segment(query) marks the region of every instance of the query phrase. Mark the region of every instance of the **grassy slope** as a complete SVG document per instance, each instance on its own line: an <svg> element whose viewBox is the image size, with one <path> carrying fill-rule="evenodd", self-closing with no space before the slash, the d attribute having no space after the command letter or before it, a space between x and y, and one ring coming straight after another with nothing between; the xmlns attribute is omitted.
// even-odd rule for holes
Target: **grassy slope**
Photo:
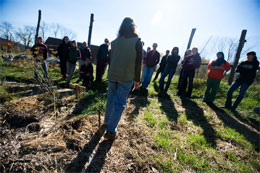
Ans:
<svg viewBox="0 0 260 173"><path fill-rule="evenodd" d="M197 99L186 100L173 96L177 89L175 89L177 77L175 76L169 90L170 97L158 97L156 90L158 82L150 84L148 97L141 96L137 101L134 95L129 103L137 108L142 107L145 109L133 112L136 114L135 119L143 123L143 125L148 127L149 131L157 146L156 155L139 158L140 159L156 163L158 168L166 172L173 172L183 170L194 170L203 172L222 171L256 172L260 170L259 140L259 116L253 113L253 109L257 104L259 107L259 96L260 86L254 84L248 90L245 97L238 108L238 112L234 113L214 107L210 107L203 103L202 99L205 89L205 80L196 78L194 82L194 88L193 95ZM106 99L106 84L101 87L83 94L84 97L80 100L82 107L75 112L76 115L83 115L92 114L99 111L103 112ZM12 79L27 80L32 79L32 69L29 64L23 65L15 65L3 63L3 77ZM224 82L222 83L215 102L218 107L224 104L227 90L229 86ZM60 76L57 67L50 69L51 78L59 84L64 83L59 80ZM77 79L75 74L72 82L75 82ZM234 95L238 94L235 91Z"/></svg>

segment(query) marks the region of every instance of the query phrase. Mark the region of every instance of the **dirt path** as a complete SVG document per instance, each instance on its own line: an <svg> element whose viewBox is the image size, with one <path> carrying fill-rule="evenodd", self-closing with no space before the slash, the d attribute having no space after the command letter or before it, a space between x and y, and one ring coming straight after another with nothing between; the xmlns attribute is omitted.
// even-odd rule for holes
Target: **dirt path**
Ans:
<svg viewBox="0 0 260 173"><path fill-rule="evenodd" d="M77 102L71 100L71 95L64 96L56 114L53 113L53 105L44 100L42 94L34 91L38 91L37 86L13 83L10 92L16 92L18 88L27 94L29 90L32 90L29 95L24 95L19 99L11 102L7 105L0 105L1 111L0 122L2 125L0 131L0 172L29 172L33 171L38 172L54 171L63 172L80 172L84 171L89 172L159 172L155 163L143 159L156 154L157 150L151 130L145 125L141 119L144 111L151 101L151 98L135 97L128 98L128 105L123 115L118 128L118 137L114 142L103 139L104 129L98 127L98 115L93 115L73 117L72 112L76 108ZM215 116L222 120L224 124L236 129L243 135L248 136L247 140L256 145L258 144L259 130L249 122L243 121L235 116L229 116L223 111L216 107L200 107L193 101L184 102L158 98L158 102L162 105L161 110L172 108L171 112L166 112L168 118L178 119L173 116L186 111L187 117L192 120L203 128L210 130L209 125L204 123L203 115L209 112L214 112ZM33 86L35 90L31 89ZM200 117L197 115L201 113Z"/></svg>
<svg viewBox="0 0 260 173"><path fill-rule="evenodd" d="M37 87L26 84L19 84L11 81L9 91L12 93L17 92L21 98L11 102L7 105L1 105L1 131L0 146L1 150L0 157L1 157L0 168L1 172L20 171L24 172L31 171L54 171L79 172L83 171L92 172L102 172L113 171L117 172L136 171L152 170L156 172L157 169L153 166L153 163L147 163L137 159L142 158L152 154L155 146L151 137L144 128L146 128L136 118L131 117L136 107L130 103L125 112L118 128L118 139L114 142L106 140L102 137L106 129L98 129L98 119L97 115L92 115L81 117L73 117L71 115L77 103L69 100L69 96L64 98L58 110L58 115L54 116L52 105L46 104L39 93L35 93L31 90L32 86L38 92ZM27 96L20 93L28 93L30 92Z"/></svg>

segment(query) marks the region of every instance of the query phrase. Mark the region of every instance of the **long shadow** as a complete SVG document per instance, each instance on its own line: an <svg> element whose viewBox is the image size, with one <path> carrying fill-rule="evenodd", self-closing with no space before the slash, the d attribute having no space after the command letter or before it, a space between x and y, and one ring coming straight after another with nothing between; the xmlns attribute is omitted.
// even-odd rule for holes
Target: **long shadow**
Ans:
<svg viewBox="0 0 260 173"><path fill-rule="evenodd" d="M177 119L179 115L178 114L177 110L175 108L174 103L168 94L160 95L159 93L158 98L158 102L162 103L161 104L160 109L165 112L166 115L169 121L175 121L177 124Z"/></svg>
<svg viewBox="0 0 260 173"><path fill-rule="evenodd" d="M189 119L193 121L194 125L200 126L203 130L203 134L206 140L212 147L216 147L216 133L212 126L208 123L207 119L204 117L204 113L202 108L197 105L198 104L190 100L182 98L182 105L185 109L186 115L187 115L187 119Z"/></svg>
<svg viewBox="0 0 260 173"><path fill-rule="evenodd" d="M105 140L100 143L98 148L93 158L87 168L85 172L100 172L105 162L106 154L108 153L112 146L113 142L112 140Z"/></svg>
<svg viewBox="0 0 260 173"><path fill-rule="evenodd" d="M132 92L130 97L134 97L134 99L132 99L130 103L134 105L135 105L135 109L131 112L129 117L127 118L131 119L135 118L139 113L139 110L143 107L149 106L150 102L147 97L148 97L148 91L146 90L138 90L133 92Z"/></svg>
<svg viewBox="0 0 260 173"><path fill-rule="evenodd" d="M174 103L168 94L163 94L159 93L158 96L158 102L162 103L161 104L160 109L165 112L166 116L167 116L168 120L173 121L175 121L177 124L178 113L176 109L175 108ZM154 81L154 85L153 85L156 92L159 92L159 87L157 83L155 82Z"/></svg>
<svg viewBox="0 0 260 173"><path fill-rule="evenodd" d="M240 123L232 117L229 115L223 110L214 105L209 105L212 110L215 111L216 115L223 121L225 125L233 129L234 129L241 134L253 145L254 145L255 149L255 150L259 152L260 146L260 135L253 131L249 129L244 125Z"/></svg>
<svg viewBox="0 0 260 173"><path fill-rule="evenodd" d="M239 113L235 111L234 113L233 111L233 115L237 118L242 122L250 126L258 131L260 131L260 126L259 122L252 118L246 119L243 118Z"/></svg>
<svg viewBox="0 0 260 173"><path fill-rule="evenodd" d="M76 158L72 160L69 164L65 166L65 171L66 173L75 172L82 172L86 163L88 162L91 155L98 144L101 138L105 131L105 128L102 128L96 132L92 137L90 140L78 154Z"/></svg>
<svg viewBox="0 0 260 173"><path fill-rule="evenodd" d="M65 119L68 120L82 113L82 112L85 108L94 104L96 104L97 100L98 99L100 98L101 99L105 97L106 97L107 89L107 83L105 82L101 82L103 83L96 83L92 86L91 90L87 91L88 92L87 96L81 99L80 100L76 105L72 113L68 115Z"/></svg>

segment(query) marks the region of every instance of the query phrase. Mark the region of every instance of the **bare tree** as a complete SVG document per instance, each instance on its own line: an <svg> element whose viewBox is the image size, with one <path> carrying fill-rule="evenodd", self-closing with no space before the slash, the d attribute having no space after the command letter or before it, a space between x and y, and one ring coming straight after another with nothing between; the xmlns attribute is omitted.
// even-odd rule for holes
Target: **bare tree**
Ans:
<svg viewBox="0 0 260 173"><path fill-rule="evenodd" d="M57 24L52 24L50 25L50 29L53 34L55 38L57 37L60 31L61 27L60 25L56 23Z"/></svg>
<svg viewBox="0 0 260 173"><path fill-rule="evenodd" d="M35 32L35 28L32 26L24 26L24 28L23 29L19 28L18 31L17 33L16 31L16 35L20 42L22 42L25 47L26 48L28 48L32 45L33 41L33 37Z"/></svg>
<svg viewBox="0 0 260 173"><path fill-rule="evenodd" d="M60 33L60 37L63 38L65 36L67 36L71 39L69 40L74 40L76 37L76 33L75 33L71 30L66 28L66 27L61 26Z"/></svg>
<svg viewBox="0 0 260 173"><path fill-rule="evenodd" d="M47 23L43 21L40 27L40 33L43 38L44 41L46 36L47 38L49 34L50 29L49 31L50 27Z"/></svg>
<svg viewBox="0 0 260 173"><path fill-rule="evenodd" d="M7 22L3 22L0 24L0 28L1 36L7 40L8 41L12 41L13 38L14 28L11 23Z"/></svg>

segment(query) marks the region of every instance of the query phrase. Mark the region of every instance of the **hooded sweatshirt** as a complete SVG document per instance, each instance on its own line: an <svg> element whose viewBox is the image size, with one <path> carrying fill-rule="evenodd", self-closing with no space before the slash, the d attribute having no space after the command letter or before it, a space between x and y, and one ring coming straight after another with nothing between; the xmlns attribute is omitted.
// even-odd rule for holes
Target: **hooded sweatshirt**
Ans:
<svg viewBox="0 0 260 173"><path fill-rule="evenodd" d="M238 66L236 70L239 74L237 77L236 81L241 83L250 84L248 85L252 84L256 75L256 72L259 66L259 62L256 57L255 57L253 61L249 62L248 60L241 62Z"/></svg>

